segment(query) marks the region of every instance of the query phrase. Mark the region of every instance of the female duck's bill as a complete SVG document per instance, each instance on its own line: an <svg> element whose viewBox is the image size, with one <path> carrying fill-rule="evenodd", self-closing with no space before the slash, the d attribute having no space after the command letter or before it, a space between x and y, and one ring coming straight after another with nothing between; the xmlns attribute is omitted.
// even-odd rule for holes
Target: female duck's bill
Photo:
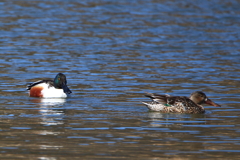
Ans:
<svg viewBox="0 0 240 160"><path fill-rule="evenodd" d="M27 90L29 90L29 96L32 97L53 98L65 98L71 94L72 93L70 89L68 88L67 83L66 77L64 74L60 73L58 73L54 79L55 80L41 80L33 83L27 86Z"/></svg>

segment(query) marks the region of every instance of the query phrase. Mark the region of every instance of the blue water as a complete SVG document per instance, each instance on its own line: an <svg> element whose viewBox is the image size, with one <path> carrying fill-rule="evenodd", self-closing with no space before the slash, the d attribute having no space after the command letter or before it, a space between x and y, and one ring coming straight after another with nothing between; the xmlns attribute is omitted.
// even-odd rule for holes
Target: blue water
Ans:
<svg viewBox="0 0 240 160"><path fill-rule="evenodd" d="M239 117L239 96L240 78L239 71L240 49L239 40L240 16L239 11L240 5L239 1L216 0L203 2L199 1L152 1L148 0L120 1L110 1L106 0L96 1L26 1L4 1L0 3L0 70L1 74L0 85L0 114L1 126L0 159L39 159L43 160L56 159L98 159L102 158L117 159L129 158L146 159L170 158L181 159L239 159L240 132ZM209 98L222 106L221 108L205 106L206 114L166 114L149 111L140 101L150 101L143 93L150 92L174 95L187 96L195 90L203 90ZM64 73L67 77L69 87L73 93L69 99L47 99L29 98L26 89L26 84L42 79L53 79L58 72Z"/></svg>

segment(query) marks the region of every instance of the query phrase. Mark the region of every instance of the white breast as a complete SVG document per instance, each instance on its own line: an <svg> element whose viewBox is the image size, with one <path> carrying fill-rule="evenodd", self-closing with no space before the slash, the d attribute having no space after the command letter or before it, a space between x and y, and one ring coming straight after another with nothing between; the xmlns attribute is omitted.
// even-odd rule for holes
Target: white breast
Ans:
<svg viewBox="0 0 240 160"><path fill-rule="evenodd" d="M66 98L67 96L67 94L63 92L63 89L57 89L53 87L49 87L48 84L44 83L42 83L38 85L41 85L43 88L42 92L41 90L43 97L44 98Z"/></svg>

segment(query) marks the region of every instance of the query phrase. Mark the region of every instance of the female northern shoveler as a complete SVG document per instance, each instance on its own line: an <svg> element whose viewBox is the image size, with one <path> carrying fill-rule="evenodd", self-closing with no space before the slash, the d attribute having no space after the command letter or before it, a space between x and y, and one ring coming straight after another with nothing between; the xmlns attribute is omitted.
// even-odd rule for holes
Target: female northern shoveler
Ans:
<svg viewBox="0 0 240 160"><path fill-rule="evenodd" d="M72 93L70 89L67 86L67 82L66 77L64 74L60 73L58 73L54 79L55 80L41 80L33 83L27 86L27 90L29 90L29 96L31 97L35 97L52 98L65 98L70 94Z"/></svg>
<svg viewBox="0 0 240 160"><path fill-rule="evenodd" d="M147 106L149 110L154 111L158 111L166 113L204 113L205 111L202 105L200 104L208 104L217 107L221 107L220 105L215 103L208 98L204 93L200 91L195 91L197 92L193 92L190 96L190 98L181 96L160 95L156 94L148 93L147 92L145 96L151 98L153 101L149 103L143 102L141 102Z"/></svg>

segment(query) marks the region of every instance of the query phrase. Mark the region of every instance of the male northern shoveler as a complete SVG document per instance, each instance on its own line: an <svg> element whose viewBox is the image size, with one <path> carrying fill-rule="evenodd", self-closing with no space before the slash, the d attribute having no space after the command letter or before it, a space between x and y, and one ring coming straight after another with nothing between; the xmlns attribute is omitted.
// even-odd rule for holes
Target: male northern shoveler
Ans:
<svg viewBox="0 0 240 160"><path fill-rule="evenodd" d="M67 86L67 82L66 77L64 74L60 73L58 73L54 79L55 80L41 80L33 83L27 86L27 90L29 90L29 96L31 97L35 97L52 98L65 98L70 94L72 93L70 89Z"/></svg>
<svg viewBox="0 0 240 160"><path fill-rule="evenodd" d="M181 96L160 95L156 94L148 93L147 92L145 96L151 98L153 101L149 103L145 102L141 102L146 105L149 110L153 111L157 111L167 113L204 113L205 111L202 105L200 104L208 104L217 107L221 107L220 105L215 103L208 98L204 93L200 91L195 91L197 92L193 92L190 96L190 98Z"/></svg>

